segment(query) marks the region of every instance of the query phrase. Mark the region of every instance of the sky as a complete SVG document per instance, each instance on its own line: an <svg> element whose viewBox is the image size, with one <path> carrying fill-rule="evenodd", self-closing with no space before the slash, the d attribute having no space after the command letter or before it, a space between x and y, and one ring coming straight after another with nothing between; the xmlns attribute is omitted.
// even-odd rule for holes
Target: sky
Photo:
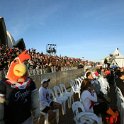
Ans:
<svg viewBox="0 0 124 124"><path fill-rule="evenodd" d="M99 61L103 59L111 53L115 51L116 48L119 48L120 52L124 55L124 0L0 0L0 16L4 18L7 30L8 30L16 41L21 38L23 38L25 42L27 49L32 48L36 48L37 52L41 52L46 53L46 46L49 44L56 44L57 55L79 58L86 60Z"/></svg>

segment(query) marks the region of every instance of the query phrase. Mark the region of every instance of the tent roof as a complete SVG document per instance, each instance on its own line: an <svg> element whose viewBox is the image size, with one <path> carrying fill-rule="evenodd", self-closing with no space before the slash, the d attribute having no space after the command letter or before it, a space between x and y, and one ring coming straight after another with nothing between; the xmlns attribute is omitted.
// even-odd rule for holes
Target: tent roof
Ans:
<svg viewBox="0 0 124 124"><path fill-rule="evenodd" d="M124 67L124 55L122 54L121 53L117 47L116 49L113 53L103 59L105 60L105 58L106 58L108 62L111 66L115 65L120 67ZM104 61L103 60L103 62L104 62Z"/></svg>
<svg viewBox="0 0 124 124"><path fill-rule="evenodd" d="M114 58L123 58L124 60L124 57L120 52L118 48L116 48L116 49L113 53L112 55L116 57Z"/></svg>

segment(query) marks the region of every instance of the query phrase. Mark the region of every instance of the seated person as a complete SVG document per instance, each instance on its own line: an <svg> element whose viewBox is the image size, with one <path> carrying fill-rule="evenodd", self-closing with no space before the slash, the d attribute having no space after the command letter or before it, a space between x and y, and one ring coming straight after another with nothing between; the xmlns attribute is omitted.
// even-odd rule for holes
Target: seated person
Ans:
<svg viewBox="0 0 124 124"><path fill-rule="evenodd" d="M45 113L48 113L48 119L49 121L53 120L54 117L55 119L55 112L52 110L59 109L60 111L61 106L62 105L56 102L51 99L50 94L48 87L50 82L50 79L46 79L48 78L44 79L41 81L41 87L39 88L39 92L40 106L40 110Z"/></svg>
<svg viewBox="0 0 124 124"><path fill-rule="evenodd" d="M113 117L113 118L117 118L118 114L118 112L114 112L111 108L107 103L103 101L104 102L98 102L97 96L96 94L96 90L95 92L93 85L92 87L91 83L89 79L85 79L82 81L81 90L81 96L80 100L84 107L85 111L89 112L93 112L97 115L99 116L100 113L104 119L105 114L106 115L109 115Z"/></svg>

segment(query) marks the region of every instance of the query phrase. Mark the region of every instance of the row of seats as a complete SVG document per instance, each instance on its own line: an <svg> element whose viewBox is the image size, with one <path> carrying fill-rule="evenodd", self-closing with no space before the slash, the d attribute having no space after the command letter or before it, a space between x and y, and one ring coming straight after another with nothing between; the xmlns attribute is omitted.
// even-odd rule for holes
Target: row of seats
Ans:
<svg viewBox="0 0 124 124"><path fill-rule="evenodd" d="M73 93L71 89L69 92L66 88L64 83L60 83L60 84L53 87L54 88L49 89L49 93L51 93L49 95L51 96L52 100L61 104L62 108L62 114L65 115L66 113L66 103L68 106L68 108L71 108L72 104L74 101L74 96L73 98L74 91ZM48 114L47 114L43 112L41 112L41 116L42 114L45 118L45 120L44 124L49 124L48 118ZM53 111L56 112L56 123L58 124L59 122L59 110L58 109ZM40 117L39 120L40 122Z"/></svg>
<svg viewBox="0 0 124 124"><path fill-rule="evenodd" d="M50 93L49 91L51 98L52 96L53 101L60 103L62 106L62 114L65 115L66 113L66 105L67 103L69 109L70 108L72 107L73 112L75 116L74 115L74 119L76 123L76 124L80 124L79 122L79 115L81 116L81 114L80 114L77 116L77 114L75 114L75 110L77 111L76 109L80 106L78 105L81 104L80 107L81 109L81 105L83 108L83 105L77 101L75 103L74 100L74 94L78 94L79 100L80 98L80 93L81 83L84 78L83 76L81 77L79 77L73 80L70 80L69 82L70 86L70 90L69 90L66 88L64 83L61 83L57 85L50 89L49 88ZM40 113L45 116L45 124L49 124L48 119L48 115L42 112ZM56 112L56 118L57 124L59 123L59 110L55 110ZM95 118L95 114L94 113L90 114L92 113L87 113L87 115L91 115L89 117L92 115L93 117L93 114ZM84 112L84 109L82 109L82 112ZM79 112L76 112L76 113L80 113ZM85 111L84 116L86 113ZM78 119L76 119L77 117L78 117ZM78 107L76 107L77 105Z"/></svg>

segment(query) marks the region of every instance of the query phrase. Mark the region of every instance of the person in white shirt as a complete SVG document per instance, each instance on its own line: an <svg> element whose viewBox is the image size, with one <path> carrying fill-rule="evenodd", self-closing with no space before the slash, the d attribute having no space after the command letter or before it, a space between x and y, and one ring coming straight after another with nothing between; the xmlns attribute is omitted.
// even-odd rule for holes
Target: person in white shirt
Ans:
<svg viewBox="0 0 124 124"><path fill-rule="evenodd" d="M46 78L42 80L41 83L41 87L39 88L39 92L40 106L40 110L45 113L48 113L48 117L49 121L55 117L55 112L53 110L62 108L61 107L61 105L59 103L55 102L51 99L50 93L48 88L50 81L51 80Z"/></svg>
<svg viewBox="0 0 124 124"><path fill-rule="evenodd" d="M101 89L100 90L103 94L106 100L109 101L106 99L110 99L108 95L109 91L110 91L110 87L108 82L106 78L105 77L101 75L98 79L98 80L100 83Z"/></svg>
<svg viewBox="0 0 124 124"><path fill-rule="evenodd" d="M97 115L99 116L101 114L103 118L106 114L110 114L109 115L114 117L112 118L116 118L118 115L118 113L117 112L113 112L113 111L107 103L103 101L104 102L98 102L97 97L96 90L95 92L93 85L92 87L91 83L89 79L85 79L82 81L81 90L81 96L80 100L83 105L86 112L93 112Z"/></svg>
<svg viewBox="0 0 124 124"><path fill-rule="evenodd" d="M96 102L97 102L97 96L95 90L94 91L93 86L92 88L89 80L90 79L85 79L82 81L81 90L81 96L80 100L83 105L85 109L85 111L89 112L93 112L93 108L92 104Z"/></svg>

